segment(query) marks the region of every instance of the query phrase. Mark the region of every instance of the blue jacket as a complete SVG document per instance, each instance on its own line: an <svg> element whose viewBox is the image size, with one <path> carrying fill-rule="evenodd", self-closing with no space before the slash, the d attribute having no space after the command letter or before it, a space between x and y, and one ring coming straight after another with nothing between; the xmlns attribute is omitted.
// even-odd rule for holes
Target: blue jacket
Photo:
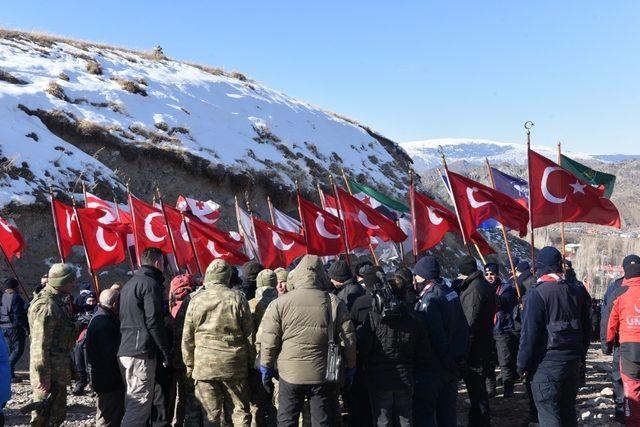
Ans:
<svg viewBox="0 0 640 427"><path fill-rule="evenodd" d="M590 298L585 288L561 280L539 281L537 285L527 293L523 317L524 317L517 361L518 368L532 373L543 360L564 361L580 360L587 352L590 341Z"/></svg>
<svg viewBox="0 0 640 427"><path fill-rule="evenodd" d="M4 404L10 400L11 396L11 371L9 361L9 352L8 347L4 339L0 337L0 414L3 413Z"/></svg>
<svg viewBox="0 0 640 427"><path fill-rule="evenodd" d="M444 369L451 375L457 375L457 366L466 357L468 349L469 329L458 294L441 281L429 283L424 289L416 306L416 311L427 327L432 348L432 354L431 363L425 368L436 372Z"/></svg>
<svg viewBox="0 0 640 427"><path fill-rule="evenodd" d="M601 315L600 332L601 349L603 353L608 355L612 354L613 348L618 343L614 342L612 346L606 340L609 316L615 299L612 297L620 295L616 292L622 285L623 278L619 278L610 283L605 292L602 303Z"/></svg>
<svg viewBox="0 0 640 427"><path fill-rule="evenodd" d="M496 304L497 310L494 325L494 334L506 333L515 330L514 311L518 304L517 297L517 293L515 287L509 282L505 283L501 283L496 286Z"/></svg>

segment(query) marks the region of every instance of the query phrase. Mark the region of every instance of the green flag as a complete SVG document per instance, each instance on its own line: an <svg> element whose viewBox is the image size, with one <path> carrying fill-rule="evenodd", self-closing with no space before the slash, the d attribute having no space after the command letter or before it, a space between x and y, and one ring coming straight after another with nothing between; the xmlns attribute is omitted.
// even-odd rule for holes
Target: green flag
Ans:
<svg viewBox="0 0 640 427"><path fill-rule="evenodd" d="M382 204L391 209L402 212L409 212L410 208L400 202L385 195L367 186L362 185L351 179L349 179L349 183L352 191L354 195L361 192L376 200L378 203Z"/></svg>
<svg viewBox="0 0 640 427"><path fill-rule="evenodd" d="M572 159L561 154L561 167L570 172L580 179L596 187L604 187L604 197L610 198L613 191L616 178L616 176L611 174L606 173L595 170Z"/></svg>

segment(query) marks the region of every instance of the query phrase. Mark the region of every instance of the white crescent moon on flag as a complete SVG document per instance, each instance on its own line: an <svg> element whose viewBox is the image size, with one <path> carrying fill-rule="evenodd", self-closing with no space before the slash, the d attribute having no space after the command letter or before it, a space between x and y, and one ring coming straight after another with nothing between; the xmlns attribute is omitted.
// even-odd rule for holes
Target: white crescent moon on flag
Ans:
<svg viewBox="0 0 640 427"><path fill-rule="evenodd" d="M96 238L99 245L104 251L109 252L113 251L116 247L117 245L117 241L112 245L108 245L105 240L104 237L104 229L103 227L97 227Z"/></svg>
<svg viewBox="0 0 640 427"><path fill-rule="evenodd" d="M315 221L315 225L319 234L323 237L329 239L336 239L340 238L340 235L337 235L330 232L326 229L325 224L325 220L322 214L318 212L318 215Z"/></svg>
<svg viewBox="0 0 640 427"><path fill-rule="evenodd" d="M144 221L144 230L146 235L148 239L154 242L162 242L166 236L160 237L154 234L151 225L151 221L156 217L160 217L161 213L155 212L148 215L147 216Z"/></svg>
<svg viewBox="0 0 640 427"><path fill-rule="evenodd" d="M378 229L381 228L377 225L371 223L368 218L366 214L361 210L359 210L358 215L358 220L366 227L370 229Z"/></svg>
<svg viewBox="0 0 640 427"><path fill-rule="evenodd" d="M281 236L279 234L272 230L272 241L275 247L283 251L287 251L291 249L295 242L293 241L289 244L285 244L282 240Z"/></svg>
<svg viewBox="0 0 640 427"><path fill-rule="evenodd" d="M437 226L441 224L443 220L443 218L439 217L436 215L434 210L430 207L428 207L428 216L431 223Z"/></svg>
<svg viewBox="0 0 640 427"><path fill-rule="evenodd" d="M73 234L71 226L72 221L75 221L75 212L70 215L68 210L67 212L66 210L66 222L67 234L69 237L73 237Z"/></svg>
<svg viewBox="0 0 640 427"><path fill-rule="evenodd" d="M186 228L184 220L181 224L180 229L180 233L182 238L185 242L189 242L189 236L186 229Z"/></svg>
<svg viewBox="0 0 640 427"><path fill-rule="evenodd" d="M5 220L0 219L0 224L7 232L12 233L12 231L10 227L9 227L5 221Z"/></svg>
<svg viewBox="0 0 640 427"><path fill-rule="evenodd" d="M479 190L475 187L471 188L472 187L467 187L466 194L467 192L467 197L472 208L476 209L488 204L493 203L490 201L478 202L474 197L474 192L478 191Z"/></svg>
<svg viewBox="0 0 640 427"><path fill-rule="evenodd" d="M559 198L551 194L547 186L548 179L551 174L555 171L560 171L563 169L559 167L550 167L545 168L543 174L541 184L541 188L543 196L546 200L552 203L559 204L565 203L567 199L566 196Z"/></svg>
<svg viewBox="0 0 640 427"><path fill-rule="evenodd" d="M227 252L223 253L221 253L217 252L215 245L215 243L213 241L209 240L207 244L207 248L215 258L221 258L227 255L229 254Z"/></svg>

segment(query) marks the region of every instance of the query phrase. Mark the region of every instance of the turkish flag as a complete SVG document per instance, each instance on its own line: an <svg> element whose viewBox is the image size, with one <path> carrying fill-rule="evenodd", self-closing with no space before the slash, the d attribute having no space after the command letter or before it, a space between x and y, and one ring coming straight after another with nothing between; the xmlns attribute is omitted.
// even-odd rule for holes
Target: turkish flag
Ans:
<svg viewBox="0 0 640 427"><path fill-rule="evenodd" d="M288 266L297 258L307 253L304 237L300 234L283 230L258 218L253 217L253 223L260 256L261 263L267 268L274 269L280 267L284 268Z"/></svg>
<svg viewBox="0 0 640 427"><path fill-rule="evenodd" d="M338 218L340 222L344 223L347 238L347 242L350 249L369 247L371 241L369 236L367 233L367 227L361 224L359 220L351 215L340 210L339 207L338 200L331 195L323 192L322 198L323 197L325 206L324 210ZM350 223L350 227L347 229L346 221Z"/></svg>
<svg viewBox="0 0 640 427"><path fill-rule="evenodd" d="M160 248L164 254L173 253L173 250L166 222L162 210L156 207L150 205L130 195L129 202L138 258L141 253L146 249L152 247Z"/></svg>
<svg viewBox="0 0 640 427"><path fill-rule="evenodd" d="M533 227L537 228L560 222L583 222L611 226L620 228L621 224L619 212L616 207L610 200L603 197L601 191L580 180L554 162L529 149L528 154L529 180L531 191L530 200L533 222Z"/></svg>
<svg viewBox="0 0 640 427"><path fill-rule="evenodd" d="M200 266L200 270L204 273L211 262L215 259L222 259L233 265L241 265L247 262L249 259L239 248L219 237L224 233L212 226L201 222L192 218L188 218L187 221L190 235L197 253L197 260Z"/></svg>
<svg viewBox="0 0 640 427"><path fill-rule="evenodd" d="M479 225L486 220L492 218L499 222L503 225L519 232L520 236L524 237L527 233L528 217L528 210L510 197L492 188L453 172L446 170L451 189L461 220L464 233L468 240Z"/></svg>
<svg viewBox="0 0 640 427"><path fill-rule="evenodd" d="M350 247L352 239L359 239L363 236L376 237L384 241L391 241L399 243L407 239L407 235L390 219L363 202L359 200L340 188L336 187L336 193L339 199L339 205L341 209ZM369 243L371 239L367 239L366 247Z"/></svg>
<svg viewBox="0 0 640 427"><path fill-rule="evenodd" d="M342 235L340 222L339 218L324 210L298 195L298 199L301 221L303 225L304 232L308 253L323 256L336 255L345 252L345 247Z"/></svg>
<svg viewBox="0 0 640 427"><path fill-rule="evenodd" d="M24 240L19 231L12 225L2 218L0 218L0 244L8 259L11 260L15 257L21 258L21 253L25 246Z"/></svg>
<svg viewBox="0 0 640 427"><path fill-rule="evenodd" d="M429 250L437 245L448 231L460 234L460 228L456 215L448 209L440 204L416 191L413 184L410 189L410 198L415 227L414 234L416 240L418 252ZM477 230L473 230L470 240L477 245L481 253L485 255L496 252L489 245L484 238Z"/></svg>
<svg viewBox="0 0 640 427"><path fill-rule="evenodd" d="M125 259L125 247L124 240L120 233L123 229L119 223L112 221L113 217L103 216L96 220L95 208L77 208L77 222L81 228L86 254L90 262L92 271L95 272L106 266L122 263Z"/></svg>
<svg viewBox="0 0 640 427"><path fill-rule="evenodd" d="M192 247L183 217L182 213L177 209L163 204L163 207L176 250L175 256L177 264L179 268L187 268L191 271L196 271L197 267Z"/></svg>
<svg viewBox="0 0 640 427"><path fill-rule="evenodd" d="M54 198L51 201L54 225L57 235L59 248L62 258L66 259L72 251L72 247L78 245L82 245L82 242L79 229L75 218L76 216L73 207L67 205Z"/></svg>
<svg viewBox="0 0 640 427"><path fill-rule="evenodd" d="M197 200L180 195L177 200L176 207L179 211L191 213L204 223L209 224L213 224L219 219L221 206L218 204L210 200L204 201Z"/></svg>

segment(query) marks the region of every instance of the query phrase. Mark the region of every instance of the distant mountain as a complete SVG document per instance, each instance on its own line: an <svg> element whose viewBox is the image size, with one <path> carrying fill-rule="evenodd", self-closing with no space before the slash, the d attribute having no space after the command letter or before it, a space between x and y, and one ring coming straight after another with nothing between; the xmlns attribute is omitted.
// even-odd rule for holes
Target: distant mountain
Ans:
<svg viewBox="0 0 640 427"><path fill-rule="evenodd" d="M486 158L493 164L507 163L524 165L526 161L526 144L509 143L479 139L466 139L444 138L400 143L401 147L413 158L415 171L422 172L441 166L439 147L441 147L449 163L461 163L473 166L484 164ZM613 154L609 155L602 155L568 151L564 153L573 158L587 161L616 162L625 160L640 159L640 155ZM556 147L535 145L531 148L544 155L555 160L557 156Z"/></svg>

